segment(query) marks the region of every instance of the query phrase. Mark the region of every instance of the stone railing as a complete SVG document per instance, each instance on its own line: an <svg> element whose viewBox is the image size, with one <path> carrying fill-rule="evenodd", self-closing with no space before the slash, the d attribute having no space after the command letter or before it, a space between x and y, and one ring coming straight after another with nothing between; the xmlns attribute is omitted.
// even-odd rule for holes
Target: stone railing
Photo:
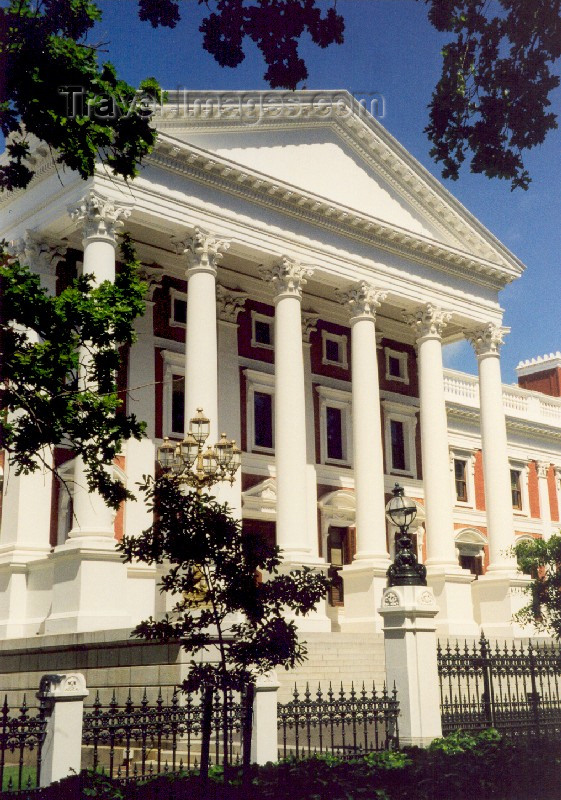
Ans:
<svg viewBox="0 0 561 800"><path fill-rule="evenodd" d="M503 401L505 412L508 417L513 417L556 427L561 427L561 398L552 397L536 392L525 390L515 386L503 385ZM479 382L476 376L448 369L444 369L444 382L445 398L449 402L474 408L479 408Z"/></svg>

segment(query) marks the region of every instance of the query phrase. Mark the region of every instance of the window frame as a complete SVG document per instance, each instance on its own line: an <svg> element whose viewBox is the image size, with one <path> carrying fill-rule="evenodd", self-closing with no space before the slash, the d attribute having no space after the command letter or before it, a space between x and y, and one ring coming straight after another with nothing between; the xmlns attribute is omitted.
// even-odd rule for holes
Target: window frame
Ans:
<svg viewBox="0 0 561 800"><path fill-rule="evenodd" d="M385 469L387 475L397 475L417 479L417 451L416 447L417 407L393 401L383 400L381 405L384 409L384 433L385 455L386 464ZM405 459L406 468L404 470L393 467L392 459L391 420L403 423Z"/></svg>
<svg viewBox="0 0 561 800"><path fill-rule="evenodd" d="M529 463L520 459L509 458L509 474L514 471L519 473L520 479L520 484L521 506L517 507L512 506L512 510L514 515L530 517L529 490L528 484L529 470ZM512 488L511 490L511 502L512 500Z"/></svg>
<svg viewBox="0 0 561 800"><path fill-rule="evenodd" d="M320 427L320 464L352 467L352 399L351 392L345 391L322 385L315 385L319 397ZM327 407L340 409L341 413L341 427L343 459L338 459L328 457L327 426Z"/></svg>
<svg viewBox="0 0 561 800"><path fill-rule="evenodd" d="M270 350L274 350L274 316L270 316L253 310L251 312L251 348L260 348ZM256 322L263 322L268 324L270 328L271 340L269 344L257 341L256 336Z"/></svg>
<svg viewBox="0 0 561 800"><path fill-rule="evenodd" d="M459 447L451 447L449 451L450 457L451 485L453 502L455 506L466 508L473 508L475 505L475 452L470 449ZM467 500L461 500L457 498L455 478L455 460L466 462L466 490Z"/></svg>
<svg viewBox="0 0 561 800"><path fill-rule="evenodd" d="M388 347L384 347L385 363L385 380L400 383L404 385L409 385L410 382L408 368L408 353L403 351L398 351ZM394 358L398 360L400 364L400 376L395 376L390 373L390 358Z"/></svg>
<svg viewBox="0 0 561 800"><path fill-rule="evenodd" d="M243 371L246 381L246 450L253 453L269 455L274 455L275 451L275 375L251 369L246 369ZM256 444L255 439L255 419L254 417L255 405L254 397L256 392L272 395L272 438L273 446L269 448Z"/></svg>
<svg viewBox="0 0 561 800"><path fill-rule="evenodd" d="M335 366L348 371L348 355L347 351L348 347L348 337L344 334L337 334L322 328L321 332L322 342L322 365L327 366ZM337 342L339 349L340 359L336 361L328 358L326 351L326 341Z"/></svg>
<svg viewBox="0 0 561 800"><path fill-rule="evenodd" d="M185 378L185 357L183 353L167 350L163 350L161 354L164 362L163 381L162 435L165 439L166 436L172 439L183 439L185 435L185 431L182 432L174 431L172 427L173 417L172 413L173 395L173 377L176 376Z"/></svg>
<svg viewBox="0 0 561 800"><path fill-rule="evenodd" d="M184 329L187 327L187 323L175 320L174 316L175 300L183 300L187 305L187 294L178 290L174 287L169 287L170 301L170 309L169 326ZM186 319L187 317L187 307L186 309Z"/></svg>

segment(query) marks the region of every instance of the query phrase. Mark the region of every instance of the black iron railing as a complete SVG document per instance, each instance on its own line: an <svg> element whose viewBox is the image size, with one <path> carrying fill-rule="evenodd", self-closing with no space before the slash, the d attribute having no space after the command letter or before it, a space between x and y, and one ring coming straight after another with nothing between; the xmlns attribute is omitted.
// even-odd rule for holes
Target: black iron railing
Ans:
<svg viewBox="0 0 561 800"><path fill-rule="evenodd" d="M110 704L103 706L97 694L93 707L84 713L82 743L85 749L82 765L104 772L111 777L140 778L197 767L201 760L203 716L203 705L198 695L174 693L170 703L166 704L160 692L155 702L149 702L145 691L141 702L135 705L129 695L124 705L119 705L114 693ZM224 734L226 729L228 763L235 763L240 757L242 750L242 701L228 691L225 709L221 693L215 693L212 698L211 715L210 764L224 763Z"/></svg>
<svg viewBox="0 0 561 800"><path fill-rule="evenodd" d="M28 707L25 696L18 713L14 714L8 704L7 695L0 711L0 792L9 792L23 790L30 790L38 786L41 767L42 748L46 732L46 721L43 707Z"/></svg>
<svg viewBox="0 0 561 800"><path fill-rule="evenodd" d="M492 726L507 736L561 736L561 650L551 643L515 643L491 646L483 634L478 642L437 645L443 734L457 730L476 731Z"/></svg>
<svg viewBox="0 0 561 800"><path fill-rule="evenodd" d="M329 753L342 757L350 757L373 751L397 748L399 744L398 729L399 704L396 690L377 692L374 684L371 690L366 690L364 683L358 693L353 686L346 692L341 684L340 691L334 692L330 683L328 691L323 692L320 685L313 696L307 684L305 692L300 693L295 685L292 701L278 704L277 723L281 739L278 758L301 758L318 753Z"/></svg>

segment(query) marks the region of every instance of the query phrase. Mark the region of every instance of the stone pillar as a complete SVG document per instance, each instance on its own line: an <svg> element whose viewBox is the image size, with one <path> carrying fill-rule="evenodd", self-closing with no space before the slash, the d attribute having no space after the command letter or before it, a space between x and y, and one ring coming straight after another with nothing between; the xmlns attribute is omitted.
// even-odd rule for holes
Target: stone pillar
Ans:
<svg viewBox="0 0 561 800"><path fill-rule="evenodd" d="M477 633L477 628L471 610L472 606L470 585L474 577L467 571L460 568L456 554L454 537L453 504L450 481L450 461L442 355L442 331L452 315L429 303L412 314L405 314L405 319L413 329L416 339L419 380L421 447L426 524L427 558L426 562L428 583L434 591L440 611L438 625L440 633Z"/></svg>
<svg viewBox="0 0 561 800"><path fill-rule="evenodd" d="M78 673L45 675L41 678L40 687L37 697L45 705L47 722L46 737L43 745L39 786L45 787L56 781L59 781L73 774L79 774L81 770L81 754L84 699L89 695L83 674Z"/></svg>
<svg viewBox="0 0 561 800"><path fill-rule="evenodd" d="M40 605L30 600L30 595L37 599L46 595L44 591L38 595L35 590L37 585L49 580L46 557L50 550L50 515L53 478L47 466L51 464L51 453L46 449L41 452L40 457L46 466L28 474L15 475L15 467L8 464L6 458L3 492L2 523L0 533L0 634L5 637L12 637L35 634L48 611L48 604L42 615ZM66 254L66 244L51 245L35 232L27 231L24 237L9 248L11 255L38 275L42 286L49 295L56 295L56 267ZM35 332L29 331L29 337L36 341Z"/></svg>
<svg viewBox="0 0 561 800"><path fill-rule="evenodd" d="M487 636L506 636L518 633L511 619L522 603L519 589L529 581L517 574L516 558L511 550L514 544L514 529L507 441L500 366L500 349L507 329L489 322L485 327L465 333L473 346L478 360L480 400L480 418L485 496L490 563L485 576L480 576L474 587L474 595L479 606L480 622Z"/></svg>
<svg viewBox="0 0 561 800"><path fill-rule="evenodd" d="M385 590L379 612L383 618L386 672L386 685L390 692L395 685L400 710L399 723L399 738L401 746L428 746L434 739L442 736L439 683L437 662L436 617L438 609L432 590L422 586L394 586Z"/></svg>
<svg viewBox="0 0 561 800"><path fill-rule="evenodd" d="M52 558L53 566L53 586L51 612L45 623L45 633L69 633L110 628L130 627L131 620L127 607L127 570L115 548L114 527L114 512L105 503L101 495L88 489L83 460L76 456L74 470L74 524L65 543L55 548ZM127 204L116 204L102 196L94 190L90 190L76 208L70 211L72 219L83 223L83 274L92 276L94 285L114 280L117 231L131 212ZM80 356L82 364L87 363L88 355L85 351Z"/></svg>
<svg viewBox="0 0 561 800"><path fill-rule="evenodd" d="M544 539L548 539L551 535L552 531L551 516L551 510L549 494L548 478L550 463L547 461L537 461L536 465L538 480L538 486L540 513L543 535Z"/></svg>
<svg viewBox="0 0 561 800"><path fill-rule="evenodd" d="M382 623L376 611L380 603L382 591L386 584L386 572L389 566L389 555L387 551L382 433L375 321L376 311L388 293L362 280L347 291L339 293L339 301L350 309L351 337L353 460L356 507L356 552L353 563L343 568L345 606L341 626L346 631L380 628Z"/></svg>
<svg viewBox="0 0 561 800"><path fill-rule="evenodd" d="M225 432L228 438L236 441L237 446L241 447L240 369L238 354L238 315L243 309L247 297L246 293L230 289L219 285L217 289L218 324L218 433ZM242 468L236 472L233 486L226 482L217 485L214 491L222 502L227 502L236 518L241 520L242 512L241 481Z"/></svg>
<svg viewBox="0 0 561 800"><path fill-rule="evenodd" d="M185 425L187 431L190 419L196 415L198 407L202 407L210 422L210 434L207 444L214 444L218 438L218 357L217 334L216 283L218 264L229 247L228 243L197 227L192 235L180 242L174 239L178 251L187 254L187 300L185 394Z"/></svg>
<svg viewBox="0 0 561 800"><path fill-rule="evenodd" d="M277 544L282 549L285 562L301 562L309 558L310 550L307 526L306 427L306 414L304 368L301 321L301 309L302 289L312 270L288 258L283 258L271 268L263 268L261 272L263 279L272 283L275 291L275 451L277 494L276 525Z"/></svg>
<svg viewBox="0 0 561 800"><path fill-rule="evenodd" d="M255 696L253 706L253 722L251 742L251 763L263 765L269 762L278 762L277 704L277 695L280 685L274 670L268 674L258 676L255 687Z"/></svg>
<svg viewBox="0 0 561 800"><path fill-rule="evenodd" d="M317 328L318 315L312 312L303 312L302 319L303 356L304 362L306 436L307 463L306 467L307 473L307 506L308 520L307 525L309 536L310 560L325 563L325 558L319 558L318 520L317 483L315 443L315 420L311 358L311 347L310 336Z"/></svg>

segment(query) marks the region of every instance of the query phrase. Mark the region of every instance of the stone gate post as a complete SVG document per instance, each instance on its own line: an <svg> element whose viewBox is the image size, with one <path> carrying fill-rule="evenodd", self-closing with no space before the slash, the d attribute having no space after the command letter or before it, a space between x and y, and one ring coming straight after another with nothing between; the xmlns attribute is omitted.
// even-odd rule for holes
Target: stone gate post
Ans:
<svg viewBox="0 0 561 800"><path fill-rule="evenodd" d="M251 742L251 762L261 765L278 760L277 711L277 694L280 685L275 672L260 676L256 679L253 709L253 722Z"/></svg>
<svg viewBox="0 0 561 800"><path fill-rule="evenodd" d="M84 700L88 695L84 676L78 672L67 674L50 674L42 676L37 697L45 706L47 722L46 737L43 745L41 767L39 782L41 787L47 786L72 774L81 772L81 760L83 710Z"/></svg>
<svg viewBox="0 0 561 800"><path fill-rule="evenodd" d="M425 586L393 586L384 590L381 607L379 611L384 621L384 635L387 687L390 692L395 684L400 709L399 724L399 743L408 746L413 745L425 747L434 739L442 736L437 658L436 625L435 619L438 610L432 589Z"/></svg>

